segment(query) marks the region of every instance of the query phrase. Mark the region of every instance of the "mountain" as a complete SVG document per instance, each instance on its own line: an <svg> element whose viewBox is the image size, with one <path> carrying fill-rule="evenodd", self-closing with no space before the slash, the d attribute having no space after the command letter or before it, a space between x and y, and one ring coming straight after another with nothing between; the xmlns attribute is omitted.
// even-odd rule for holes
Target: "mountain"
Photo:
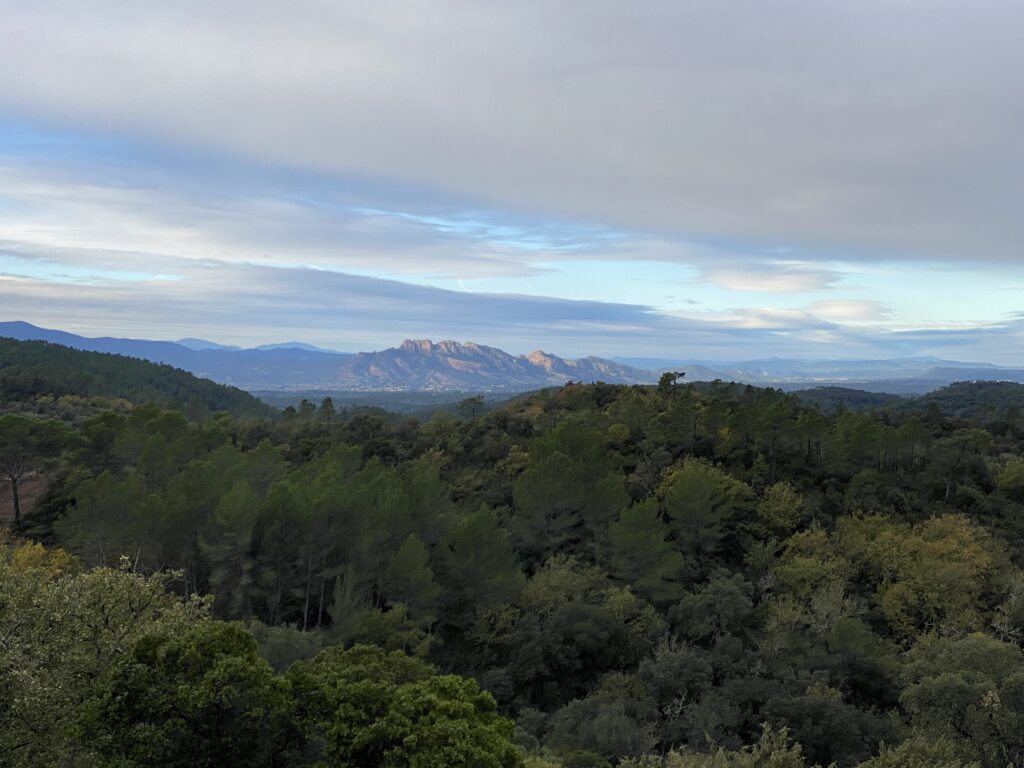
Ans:
<svg viewBox="0 0 1024 768"><path fill-rule="evenodd" d="M538 351L528 356L512 356L498 349L472 343L407 341L397 348L354 355L328 351L299 342L266 345L252 349L238 349L191 337L174 342L105 337L90 338L20 322L0 322L0 336L23 340L42 340L80 350L117 354L165 364L217 382L255 391L306 388L310 389L474 391L520 391L562 384L569 380L617 383L651 383L658 375L596 357L568 360Z"/></svg>
<svg viewBox="0 0 1024 768"><path fill-rule="evenodd" d="M141 340L109 337L89 338L61 331L40 328L25 322L0 322L0 336L21 340L42 340L81 350L117 354L169 365L218 382L247 389L275 389L297 387L322 387L332 385L338 370L352 355L311 350L288 345L278 348L242 350L199 339L184 339L179 342Z"/></svg>
<svg viewBox="0 0 1024 768"><path fill-rule="evenodd" d="M685 371L687 381L710 381L718 379L762 386L772 386L790 390L801 390L813 387L850 387L865 391L902 395L921 394L960 381L1008 381L1024 383L1024 370L997 366L992 364L953 361L934 357L919 357L890 359L812 360L775 358L745 361L684 361L666 358L617 358L612 360L640 368L659 371L670 370Z"/></svg>
<svg viewBox="0 0 1024 768"><path fill-rule="evenodd" d="M252 391L308 390L405 391L518 391L557 385L569 380L635 384L656 382L661 371L684 371L686 381L712 381L718 379L793 390L822 386L837 386L894 394L920 394L960 381L1008 381L1024 383L1024 370L926 357L885 360L808 360L772 359L735 362L685 361L675 358L596 358L567 359L539 351L515 357L501 350L473 343L406 341L396 348L354 355L326 350L300 342L270 344L252 349L240 349L190 337L174 342L105 337L89 338L20 322L0 322L0 336L23 340L43 340L82 350L118 354L173 366L205 378Z"/></svg>
<svg viewBox="0 0 1024 768"><path fill-rule="evenodd" d="M296 349L305 351L326 353L329 354L348 354L322 348L314 345L296 341L290 342L267 344L258 346L252 349L259 351L273 351L285 349Z"/></svg>
<svg viewBox="0 0 1024 768"><path fill-rule="evenodd" d="M357 354L340 369L336 381L337 388L356 390L464 390L468 391L525 390L564 384L568 381L604 381L610 383L650 383L656 380L656 374L595 357L570 360L539 351L523 356L513 356L499 349L467 342L443 341L435 344L429 340L406 340L398 347L375 352Z"/></svg>
<svg viewBox="0 0 1024 768"><path fill-rule="evenodd" d="M66 395L127 400L138 403L154 402L165 408L182 409L195 403L209 412L227 411L237 416L269 416L274 410L246 392L197 377L183 370L130 357L105 353L84 351L45 341L20 341L0 337L0 402L33 402L40 394L59 398Z"/></svg>
<svg viewBox="0 0 1024 768"><path fill-rule="evenodd" d="M241 347L229 345L224 345L202 339L192 338L184 338L174 342L193 350L217 350L238 351L242 349Z"/></svg>

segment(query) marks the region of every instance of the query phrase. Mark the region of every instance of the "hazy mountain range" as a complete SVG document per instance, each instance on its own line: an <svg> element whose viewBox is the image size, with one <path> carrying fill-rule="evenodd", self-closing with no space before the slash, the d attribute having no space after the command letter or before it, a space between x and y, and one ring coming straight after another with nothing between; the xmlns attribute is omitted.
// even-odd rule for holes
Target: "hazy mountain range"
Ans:
<svg viewBox="0 0 1024 768"><path fill-rule="evenodd" d="M620 383L652 383L660 374L591 356L572 361L539 351L515 357L501 350L468 342L442 341L435 344L428 340L406 341L396 348L355 354L330 351L299 342L266 345L249 350L192 338L174 342L111 338L90 338L55 330L39 328L24 322L0 322L0 336L24 340L42 340L84 350L120 354L172 365L215 381L257 391L294 388L351 390L496 391L524 391L576 381Z"/></svg>
<svg viewBox="0 0 1024 768"><path fill-rule="evenodd" d="M658 371L673 370L685 372L687 380L696 381L720 379L787 389L802 389L810 387L837 385L893 394L922 394L957 381L985 380L1024 383L1024 369L1003 367L987 363L962 362L922 356L909 358L845 360L799 359L769 359L730 362L616 357L614 361L640 368Z"/></svg>
<svg viewBox="0 0 1024 768"><path fill-rule="evenodd" d="M592 382L597 381L625 384L654 382L659 374L595 357L569 360L537 350L528 355L514 356L499 349L467 342L443 341L436 344L428 340L406 340L398 347L378 352L360 353L339 369L336 385L350 389L490 390L526 390L561 384L571 380Z"/></svg>
<svg viewBox="0 0 1024 768"><path fill-rule="evenodd" d="M20 322L0 322L0 336L24 340L42 340L84 350L113 353L166 363L218 382L252 390L309 389L369 391L525 391L572 381L641 384L654 383L664 370L685 371L687 381L729 380L794 389L833 384L899 394L923 393L955 381L980 380L1024 381L1024 370L922 357L887 360L770 360L719 362L674 359L586 357L571 360L537 350L528 355L511 355L502 350L469 342L410 340L383 351L352 353L335 352L296 341L245 349L193 338L171 342L104 337L90 338Z"/></svg>

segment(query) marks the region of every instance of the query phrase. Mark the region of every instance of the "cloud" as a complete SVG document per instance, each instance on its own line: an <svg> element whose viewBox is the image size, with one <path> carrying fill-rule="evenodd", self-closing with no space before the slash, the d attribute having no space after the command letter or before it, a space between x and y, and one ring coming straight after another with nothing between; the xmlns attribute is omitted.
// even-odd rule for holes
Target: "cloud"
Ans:
<svg viewBox="0 0 1024 768"><path fill-rule="evenodd" d="M470 207L496 208L699 241L715 237L804 248L812 258L968 258L1007 263L1019 259L1024 223L1016 209L1022 190L1024 97L1013 82L1024 61L1019 41L1019 7L1016 3L892 2L825 3L797 0L768 8L755 0L658 1L637 6L604 0L581 4L531 1L501 5L444 0L427 5L398 0L359 4L254 0L73 3L4 1L1 34L0 102L14 114L249 158L266 166L313 169L346 177L382 179L450 195Z"/></svg>
<svg viewBox="0 0 1024 768"><path fill-rule="evenodd" d="M831 288L840 280L840 274L834 270L821 268L805 262L792 262L769 259L756 260L748 257L742 260L735 258L723 264L703 266L702 277L712 283L731 290L782 293L800 293Z"/></svg>
<svg viewBox="0 0 1024 768"><path fill-rule="evenodd" d="M534 274L538 268L529 263L545 255L536 248L525 259L520 249L505 243L489 243L412 219L359 210L328 200L293 199L286 188L264 181L254 187L251 180L221 179L206 183L177 175L154 182L152 175L160 170L147 166L126 171L128 178L111 179L106 169L85 165L40 169L29 160L0 162L0 198L17 202L16 209L6 211L0 205L0 239L33 242L58 247L152 252L182 257L337 267L411 274L453 274L468 278Z"/></svg>
<svg viewBox="0 0 1024 768"><path fill-rule="evenodd" d="M883 303L872 300L848 299L837 299L835 300L823 300L814 302L807 307L809 312L819 317L837 322L856 323L873 323L890 319L893 314L892 310Z"/></svg>
<svg viewBox="0 0 1024 768"><path fill-rule="evenodd" d="M727 246L693 242L490 211L438 210L421 202L409 211L386 210L367 203L382 193L354 185L324 185L310 177L285 179L230 165L218 173L196 172L190 165L177 169L178 159L142 157L129 149L109 150L100 157L90 155L87 144L74 156L65 146L54 163L51 139L46 152L0 153L0 200L16 204L7 211L0 205L0 239L77 248L156 252L181 257L314 266L389 274L472 280L531 276L552 268L553 264L576 261L662 262L693 267L699 281L738 291L789 293L830 289L842 278L839 268Z"/></svg>
<svg viewBox="0 0 1024 768"><path fill-rule="evenodd" d="M406 336L454 336L525 351L543 345L561 353L636 353L670 357L957 355L1006 361L1020 358L1022 319L952 327L949 319L994 321L1014 308L1011 275L1019 282L1024 146L1018 139L1024 100L1012 81L1023 63L1013 3L824 3L796 0L768 9L753 0L652 1L641 8L613 2L489 4L442 0L428 6L403 0L358 4L248 0L71 4L0 0L0 105L0 312L54 326L146 336L215 335L225 341L271 341L291 337L353 349L389 345ZM537 285L550 293L610 300L580 301L510 294Z"/></svg>
<svg viewBox="0 0 1024 768"><path fill-rule="evenodd" d="M181 259L153 254L41 248L30 244L0 243L0 319L19 319L87 334L173 338L198 335L227 343L254 344L297 338L337 349L362 350L391 346L406 338L452 338L494 345L519 353L540 347L565 355L642 355L678 359L731 360L764 356L833 358L956 353L977 359L1024 364L1024 320L997 326L900 332L824 319L806 310L738 309L728 313L696 313L687 317L665 314L643 305L450 290L392 280L293 266L269 266L204 259ZM17 258L22 275L3 274L3 256ZM88 281L66 275L85 263L96 271ZM103 264L117 264L117 270L102 271Z"/></svg>

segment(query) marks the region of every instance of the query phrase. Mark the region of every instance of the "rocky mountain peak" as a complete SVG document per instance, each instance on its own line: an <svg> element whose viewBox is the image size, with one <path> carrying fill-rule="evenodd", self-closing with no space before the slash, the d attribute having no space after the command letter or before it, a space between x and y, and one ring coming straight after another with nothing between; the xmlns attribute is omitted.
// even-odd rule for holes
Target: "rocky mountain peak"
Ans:
<svg viewBox="0 0 1024 768"><path fill-rule="evenodd" d="M399 349L405 352L425 354L432 354L434 350L435 346L432 341L428 339L416 340L407 339L400 344Z"/></svg>
<svg viewBox="0 0 1024 768"><path fill-rule="evenodd" d="M473 343L444 340L435 343L427 339L404 341L396 348L358 355L338 371L337 385L355 389L447 389L473 391L498 390L519 390L559 385L571 379L594 380L627 383L650 382L652 377L651 373L595 358L584 362L568 360L538 350L526 356L512 356L502 350Z"/></svg>
<svg viewBox="0 0 1024 768"><path fill-rule="evenodd" d="M436 343L428 339L420 340L405 340L398 347L402 352L424 355L457 355L474 354L480 352L483 348L472 342L460 342L453 340L443 340Z"/></svg>

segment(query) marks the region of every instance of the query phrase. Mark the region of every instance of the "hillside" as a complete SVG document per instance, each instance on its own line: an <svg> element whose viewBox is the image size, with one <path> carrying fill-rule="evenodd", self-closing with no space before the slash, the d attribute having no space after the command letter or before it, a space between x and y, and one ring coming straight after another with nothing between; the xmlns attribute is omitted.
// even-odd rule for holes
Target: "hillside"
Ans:
<svg viewBox="0 0 1024 768"><path fill-rule="evenodd" d="M0 336L25 341L31 340L46 341L80 350L123 355L172 366L220 383L250 389L331 385L338 370L352 355L316 350L297 343L285 345L268 345L264 348L248 349L228 347L197 339L183 339L178 342L158 341L105 337L91 338L56 330L46 329L22 322L1 322Z"/></svg>
<svg viewBox="0 0 1024 768"><path fill-rule="evenodd" d="M972 380L1024 382L1024 370L926 357L879 360L796 360L776 359L735 362L686 361L681 359L584 357L572 360L540 351L516 356L496 348L469 342L406 341L394 348L355 354L336 352L295 341L243 349L197 338L183 338L175 342L105 337L90 338L20 322L0 322L0 337L51 342L81 350L119 354L174 366L199 376L255 392L302 390L338 391L517 392L564 384L569 381L639 384L655 382L664 369L685 372L687 382L720 380L783 388L788 391L830 386L907 396L924 394L959 381Z"/></svg>
<svg viewBox="0 0 1024 768"><path fill-rule="evenodd" d="M949 385L938 387L925 394L916 396L902 396L842 387L819 387L795 391L791 393L804 404L815 406L828 413L841 406L849 411L859 411L888 409L894 413L911 414L923 414L933 407L946 417L975 419L980 418L1007 418L1024 411L1024 384L1005 381L983 381L959 381Z"/></svg>
<svg viewBox="0 0 1024 768"><path fill-rule="evenodd" d="M83 351L44 341L19 341L0 337L0 402L32 400L42 394L57 398L67 395L89 398L125 399L137 403L153 402L164 408L181 409L196 400L209 412L226 411L238 416L268 416L274 410L246 392L201 378L176 368L120 355Z"/></svg>
<svg viewBox="0 0 1024 768"><path fill-rule="evenodd" d="M828 387L817 387L795 391L793 394L803 403L816 406L825 411L833 411L841 406L849 410L858 411L891 407L901 407L907 404L907 398L892 394L872 392L852 388L832 386Z"/></svg>
<svg viewBox="0 0 1024 768"><path fill-rule="evenodd" d="M421 390L510 391L534 389L563 384L570 381L621 383L652 383L656 378L655 374L596 357L570 360L539 351L523 356L513 356L499 349L482 345L452 341L406 340L398 347L377 352L359 353L339 370L335 384L340 388L355 390Z"/></svg>
<svg viewBox="0 0 1024 768"><path fill-rule="evenodd" d="M1002 381L961 381L928 393L914 400L907 406L914 410L923 411L934 405L943 415L962 418L1003 417L1024 411L1024 384Z"/></svg>

